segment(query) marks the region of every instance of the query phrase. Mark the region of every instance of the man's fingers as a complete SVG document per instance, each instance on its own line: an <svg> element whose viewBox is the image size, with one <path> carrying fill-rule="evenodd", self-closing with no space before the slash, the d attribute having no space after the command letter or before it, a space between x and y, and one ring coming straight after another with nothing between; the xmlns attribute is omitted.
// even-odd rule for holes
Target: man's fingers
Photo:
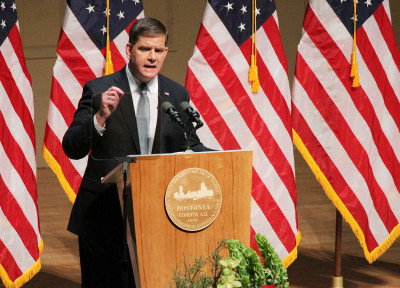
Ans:
<svg viewBox="0 0 400 288"><path fill-rule="evenodd" d="M101 109L100 113L106 117L107 118L117 107L119 103L120 97L121 97L125 94L124 93L120 88L116 87L112 86L114 87L111 87L106 91L102 94Z"/></svg>
<svg viewBox="0 0 400 288"><path fill-rule="evenodd" d="M112 94L113 95L118 97L119 98L124 95L124 92L118 87L113 86L111 87L110 87L108 91L110 91Z"/></svg>
<svg viewBox="0 0 400 288"><path fill-rule="evenodd" d="M118 104L120 99L120 96L119 95L113 96L115 95L108 95L110 96L106 96L106 103L107 105L111 105Z"/></svg>

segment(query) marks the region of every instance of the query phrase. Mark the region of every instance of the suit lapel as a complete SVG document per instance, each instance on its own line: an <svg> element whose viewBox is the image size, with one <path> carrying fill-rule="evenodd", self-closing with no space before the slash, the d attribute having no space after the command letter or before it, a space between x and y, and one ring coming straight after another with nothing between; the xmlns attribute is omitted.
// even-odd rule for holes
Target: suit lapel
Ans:
<svg viewBox="0 0 400 288"><path fill-rule="evenodd" d="M158 114L156 130L154 139L152 152L153 154L162 153L162 122L163 112L161 106L161 104L165 102L165 101L169 101L169 96L171 92L169 88L166 84L162 75L160 73L158 76L158 93L160 97L158 99L159 103L158 104Z"/></svg>
<svg viewBox="0 0 400 288"><path fill-rule="evenodd" d="M136 119L135 115L133 102L131 93L126 93L121 99L118 107L119 107L124 118L130 134L132 140L135 147L135 152L136 150L139 155L140 151L139 137L138 135ZM129 84L126 73L124 68L121 72L119 76L116 80L119 87L125 92L131 92Z"/></svg>

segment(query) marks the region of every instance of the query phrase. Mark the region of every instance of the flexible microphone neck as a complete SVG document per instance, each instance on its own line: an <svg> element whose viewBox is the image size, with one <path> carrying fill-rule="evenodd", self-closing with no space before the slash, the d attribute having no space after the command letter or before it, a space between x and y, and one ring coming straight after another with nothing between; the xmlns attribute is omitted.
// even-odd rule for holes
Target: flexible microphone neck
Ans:
<svg viewBox="0 0 400 288"><path fill-rule="evenodd" d="M190 121L194 122L197 124L195 128L196 130L203 126L203 122L200 119L200 114L196 111L193 108L188 102L184 101L180 103L180 107L187 115Z"/></svg>
<svg viewBox="0 0 400 288"><path fill-rule="evenodd" d="M178 125L182 128L184 128L184 124L181 118L180 119L180 114L178 113L174 107L170 102L167 101L163 103L161 105L164 112L168 115L171 120L172 121L178 123Z"/></svg>

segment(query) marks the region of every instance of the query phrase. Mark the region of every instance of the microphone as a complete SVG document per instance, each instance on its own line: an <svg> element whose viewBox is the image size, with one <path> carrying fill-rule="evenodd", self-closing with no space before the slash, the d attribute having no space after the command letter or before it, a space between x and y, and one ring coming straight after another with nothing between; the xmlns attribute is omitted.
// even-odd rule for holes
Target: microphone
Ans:
<svg viewBox="0 0 400 288"><path fill-rule="evenodd" d="M188 102L184 101L180 103L180 107L187 115L192 122L196 122L196 129L197 129L203 126L203 122L200 119L200 114L192 108L192 107Z"/></svg>
<svg viewBox="0 0 400 288"><path fill-rule="evenodd" d="M161 106L162 106L163 111L169 116L170 120L177 123L183 128L184 128L184 124L181 118L180 119L180 114L178 113L174 107L170 102L166 101L167 102L163 102Z"/></svg>

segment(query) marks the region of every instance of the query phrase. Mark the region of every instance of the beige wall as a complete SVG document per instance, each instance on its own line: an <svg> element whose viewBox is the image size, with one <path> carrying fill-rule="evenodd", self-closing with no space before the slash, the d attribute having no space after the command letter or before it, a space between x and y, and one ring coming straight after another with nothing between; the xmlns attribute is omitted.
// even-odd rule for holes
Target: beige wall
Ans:
<svg viewBox="0 0 400 288"><path fill-rule="evenodd" d="M37 167L43 167L47 166L43 159L41 151L47 115L52 75L52 70L56 57L56 47L65 9L65 0L20 0L17 4L23 45L29 71L32 77L35 106L35 121L37 148ZM183 85L186 75L187 62L191 56L204 11L206 0L144 0L145 15L159 19L166 24L171 36L169 46L170 51L165 64L163 72ZM302 23L307 0L275 0L278 14L283 45L288 59L290 81L293 76L297 45L301 36ZM391 9L393 26L398 44L400 42L400 0L391 0Z"/></svg>

